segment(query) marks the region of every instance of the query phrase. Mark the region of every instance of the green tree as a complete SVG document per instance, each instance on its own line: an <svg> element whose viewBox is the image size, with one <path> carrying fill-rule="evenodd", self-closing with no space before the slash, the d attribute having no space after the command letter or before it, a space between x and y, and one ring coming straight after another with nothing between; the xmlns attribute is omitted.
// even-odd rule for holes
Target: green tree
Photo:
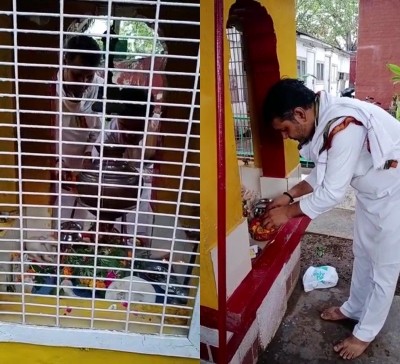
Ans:
<svg viewBox="0 0 400 364"><path fill-rule="evenodd" d="M132 37L127 39L127 51L133 53L153 54L154 38L155 34L153 29L144 22L140 21L121 21L119 34L122 36ZM164 52L164 48L161 42L157 39L155 44L155 48L154 53L159 54Z"/></svg>
<svg viewBox="0 0 400 364"><path fill-rule="evenodd" d="M296 0L296 18L298 30L313 36L327 43L347 51L355 51L357 46L358 12L358 0Z"/></svg>
<svg viewBox="0 0 400 364"><path fill-rule="evenodd" d="M397 94L394 94L390 108L390 110L395 117L400 121L400 93L395 93ZM400 82L400 66L395 64L388 64L387 66L392 73L392 81L394 85L399 84Z"/></svg>

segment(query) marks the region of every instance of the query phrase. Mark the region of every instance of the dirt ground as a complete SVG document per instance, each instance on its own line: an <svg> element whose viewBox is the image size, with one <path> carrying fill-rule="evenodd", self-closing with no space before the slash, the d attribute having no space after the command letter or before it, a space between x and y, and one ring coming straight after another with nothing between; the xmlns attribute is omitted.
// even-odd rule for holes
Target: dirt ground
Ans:
<svg viewBox="0 0 400 364"><path fill-rule="evenodd" d="M319 315L322 310L333 305L340 305L348 296L350 285L353 257L351 240L323 235L307 233L302 240L301 265L301 272L300 279L289 301L285 316L275 336L264 352L260 355L258 364L333 364L346 362L333 351L333 345L350 335L355 323L347 320L333 323L321 320ZM375 341L371 344L363 355L350 362L356 364L400 364L400 334L398 328L400 317L400 289L398 284L394 301L387 322ZM339 276L338 284L334 288L315 290L305 293L303 289L302 278L305 271L311 265L317 266L324 265L330 265L336 268Z"/></svg>
<svg viewBox="0 0 400 364"><path fill-rule="evenodd" d="M350 240L334 237L315 234L305 234L302 240L301 253L301 278L307 268L311 266L316 266L329 265L335 267L339 275L339 279L345 281L343 282L350 285L351 278L353 257L352 248L352 241Z"/></svg>
<svg viewBox="0 0 400 364"><path fill-rule="evenodd" d="M339 280L343 281L343 283L350 285L351 278L353 257L352 248L352 240L344 239L335 237L316 234L305 234L302 240L301 263L301 277L302 277L306 269L310 266L330 265L335 267L339 276ZM400 283L398 282L395 294L400 296Z"/></svg>

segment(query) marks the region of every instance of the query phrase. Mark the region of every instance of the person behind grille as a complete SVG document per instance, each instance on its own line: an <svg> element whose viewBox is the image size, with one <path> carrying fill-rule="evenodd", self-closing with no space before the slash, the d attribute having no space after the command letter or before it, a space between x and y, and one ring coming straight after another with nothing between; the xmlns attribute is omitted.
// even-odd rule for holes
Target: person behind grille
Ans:
<svg viewBox="0 0 400 364"><path fill-rule="evenodd" d="M56 79L64 82L61 90L58 83L53 93L62 97L61 117L56 115L55 125L58 126L54 136L56 143L56 168L61 167L62 175L62 187L56 182L54 191L56 195L53 201L54 206L53 217L58 217L59 194L61 193L61 223L70 220L74 210L73 207L77 201L73 195L77 191L67 182L74 181L76 172L82 168L84 158L81 156L90 156L92 145L97 139L101 125L101 119L93 113L92 107L98 96L100 85L104 83L103 79L96 74L96 69L101 63L101 52L98 44L94 39L85 35L78 35L69 38L65 46L64 65L68 67L59 72ZM86 210L75 209L74 218L84 220L88 218L88 214ZM53 109L59 111L60 102L57 98L53 103ZM58 169L53 177L54 181L59 181ZM53 228L57 227L58 222L56 219L53 223ZM78 67L89 67L92 69L82 69ZM78 114L93 114L83 116ZM92 51L86 54L85 51Z"/></svg>
<svg viewBox="0 0 400 364"><path fill-rule="evenodd" d="M153 98L150 94L150 103L147 107L149 90L142 88L122 88L117 92L111 94L113 98L118 98L121 103L108 102L107 113L117 114L109 123L104 135L103 144L120 144L127 147L122 158L129 159L131 164L139 171L141 171L143 175L141 194L138 208L139 214L138 219L137 232L138 238L142 244L148 246L152 230L153 216L150 202L151 196L151 175L153 171L153 164L151 160L155 157L155 148L158 144L160 136L151 134L159 130L159 114L154 114ZM133 236L135 232L135 209L127 212L127 234ZM98 150L95 145L92 150L92 157L99 157ZM148 120L147 131L148 133L145 138L146 119L148 115L153 116ZM95 144L101 146L101 135L99 135ZM142 162L142 151L144 147L144 157ZM101 102L97 105L101 108Z"/></svg>

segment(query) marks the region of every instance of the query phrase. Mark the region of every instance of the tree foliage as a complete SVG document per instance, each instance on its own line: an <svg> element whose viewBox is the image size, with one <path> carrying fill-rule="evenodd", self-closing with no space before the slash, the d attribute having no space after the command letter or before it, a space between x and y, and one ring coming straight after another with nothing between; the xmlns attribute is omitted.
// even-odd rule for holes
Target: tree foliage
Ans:
<svg viewBox="0 0 400 364"><path fill-rule="evenodd" d="M128 52L147 54L153 54L154 38L154 30L150 27L144 22L140 21L121 21L119 34L125 36L129 36L133 38L128 39ZM164 52L163 44L157 39L155 43L155 48L154 53L159 54Z"/></svg>
<svg viewBox="0 0 400 364"><path fill-rule="evenodd" d="M324 41L332 45L348 51L355 51L357 46L358 14L358 0L296 0L296 13L297 29L302 32L306 33Z"/></svg>
<svg viewBox="0 0 400 364"><path fill-rule="evenodd" d="M162 43L157 37L154 43L155 34L154 29L144 21L135 20L131 21L122 20L119 25L119 33L117 33L123 37L120 38L126 42L126 51L132 54L127 58L141 58L147 55L152 55L154 46L154 54L161 54L166 52ZM77 31L78 27L83 32L90 35L94 33L99 34L103 34L107 29L107 20L103 19L98 19L88 22L86 19L82 22L78 22L74 24L74 28L71 27L70 31ZM99 45L100 49L103 49L102 38L97 36L95 38ZM139 55L134 55L136 53Z"/></svg>

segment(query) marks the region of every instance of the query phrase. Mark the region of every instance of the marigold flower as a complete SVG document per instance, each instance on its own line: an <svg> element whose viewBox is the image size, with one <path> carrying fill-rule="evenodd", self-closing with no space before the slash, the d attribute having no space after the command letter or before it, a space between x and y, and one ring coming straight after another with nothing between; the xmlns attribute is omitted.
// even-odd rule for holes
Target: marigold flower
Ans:
<svg viewBox="0 0 400 364"><path fill-rule="evenodd" d="M67 276L68 276L72 275L73 271L72 273L72 268L70 267L64 267L63 270L63 274Z"/></svg>

